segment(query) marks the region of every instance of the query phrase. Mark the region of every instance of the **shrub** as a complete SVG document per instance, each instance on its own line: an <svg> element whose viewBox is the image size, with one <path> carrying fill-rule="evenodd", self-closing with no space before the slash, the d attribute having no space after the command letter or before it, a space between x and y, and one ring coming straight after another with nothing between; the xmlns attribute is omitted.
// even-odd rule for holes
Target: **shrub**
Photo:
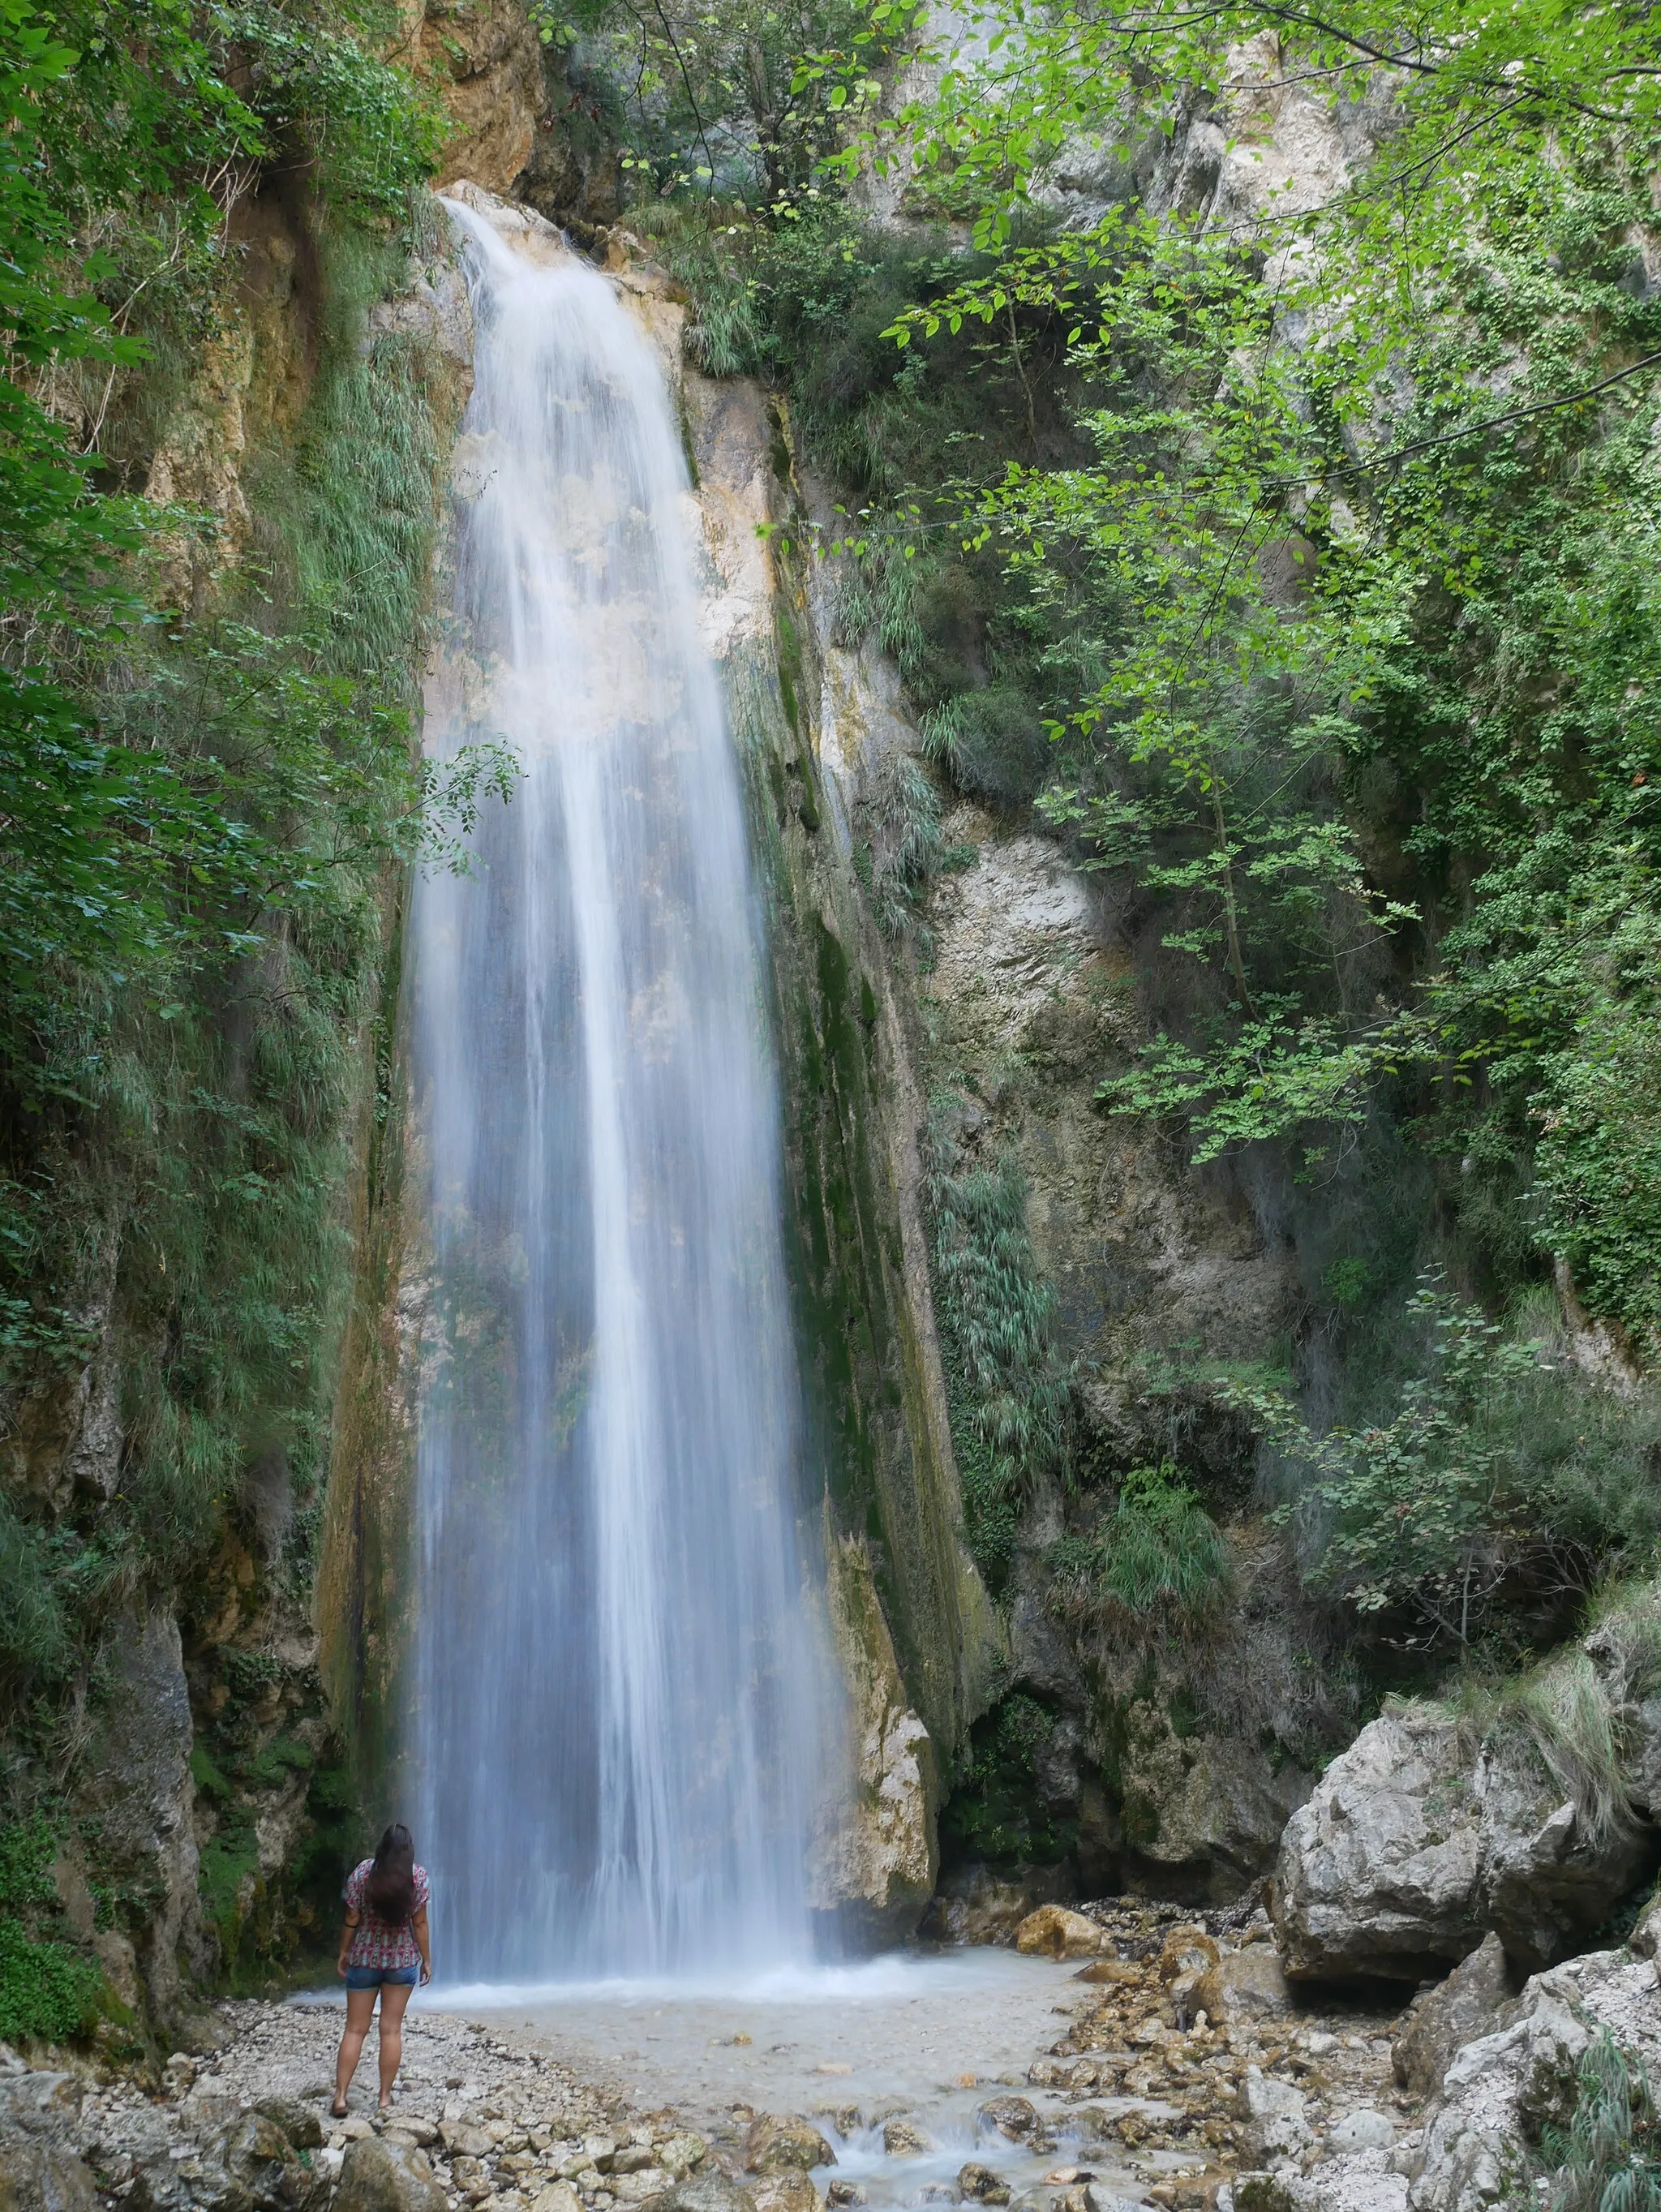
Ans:
<svg viewBox="0 0 1661 2212"><path fill-rule="evenodd" d="M70 1947L56 1941L32 1939L17 1923L0 1918L0 2040L35 2039L63 2041L87 2035L97 2021L104 1984L101 1972Z"/></svg>

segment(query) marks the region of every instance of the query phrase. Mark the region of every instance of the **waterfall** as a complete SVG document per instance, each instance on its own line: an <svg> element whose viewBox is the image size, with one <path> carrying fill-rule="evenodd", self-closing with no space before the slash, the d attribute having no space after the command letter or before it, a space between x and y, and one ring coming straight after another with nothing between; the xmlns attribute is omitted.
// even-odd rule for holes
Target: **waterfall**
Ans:
<svg viewBox="0 0 1661 2212"><path fill-rule="evenodd" d="M410 1729L418 1851L432 1870L441 1971L469 1981L756 1966L808 1952L807 1862L832 1709L810 1520L798 1496L798 1387L781 1248L779 1127L737 763L714 670L699 638L682 451L662 373L607 279L549 244L531 259L454 201L476 319L475 388L461 428L452 635L427 716L429 755L494 736L516 749L524 775L511 804L487 806L472 877L423 880L412 906L414 1158L429 1244L416 1440L417 1553Z"/></svg>

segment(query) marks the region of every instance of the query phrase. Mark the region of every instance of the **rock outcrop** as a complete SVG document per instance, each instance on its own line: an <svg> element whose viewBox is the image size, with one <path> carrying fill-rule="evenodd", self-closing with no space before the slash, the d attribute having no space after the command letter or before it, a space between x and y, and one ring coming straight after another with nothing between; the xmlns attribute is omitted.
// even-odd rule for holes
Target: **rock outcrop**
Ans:
<svg viewBox="0 0 1661 2212"><path fill-rule="evenodd" d="M205 1964L197 1888L198 1854L193 1824L194 1785L191 1765L194 1732L178 1622L171 1610L136 1606L117 1616L105 1641L102 1662L108 1673L110 1694L89 1747L76 1802L77 1840L100 1881L144 1900L132 1956L149 2005L158 2022L176 2030L186 2002L181 1969L199 1971ZM126 1960L112 1950L106 1963L118 1981L128 1970Z"/></svg>
<svg viewBox="0 0 1661 2212"><path fill-rule="evenodd" d="M1498 1731L1476 1749L1458 1721L1433 1710L1402 1708L1369 1723L1287 1825L1271 1889L1271 1911L1286 1972L1301 1978L1367 1972L1420 1977L1428 1960L1462 1959L1491 1928L1519 1965L1540 1967L1564 1956L1630 1891L1652 1852L1652 1838L1620 1817L1600 1822L1565 1794L1524 1735Z"/></svg>
<svg viewBox="0 0 1661 2212"><path fill-rule="evenodd" d="M91 2172L81 2159L44 2145L21 2139L10 2142L0 2142L0 2212L97 2212L98 2198Z"/></svg>
<svg viewBox="0 0 1661 2212"><path fill-rule="evenodd" d="M938 1784L933 1747L925 1726L910 1705L875 1586L868 1550L858 1539L831 1540L828 1561L832 1625L849 1700L853 1771L848 1792L832 1813L834 1826L820 1843L810 1873L812 1899L858 1939L886 1947L913 1932L933 1893L937 1866L937 1827Z"/></svg>
<svg viewBox="0 0 1661 2212"><path fill-rule="evenodd" d="M532 160L536 127L544 103L541 44L523 0L403 0L403 27L395 51L399 60L440 85L451 127L440 155L440 185L464 177L496 193L509 193Z"/></svg>
<svg viewBox="0 0 1661 2212"><path fill-rule="evenodd" d="M1395 2079L1415 2096L1428 2097L1437 2090L1456 2051L1486 2032L1512 1996L1504 1948L1492 1932L1444 1980L1415 1997L1391 2049Z"/></svg>

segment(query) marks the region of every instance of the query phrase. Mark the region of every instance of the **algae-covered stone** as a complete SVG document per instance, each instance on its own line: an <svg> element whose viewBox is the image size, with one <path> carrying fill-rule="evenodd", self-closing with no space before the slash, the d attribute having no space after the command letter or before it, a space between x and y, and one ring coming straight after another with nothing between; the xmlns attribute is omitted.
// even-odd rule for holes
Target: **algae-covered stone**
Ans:
<svg viewBox="0 0 1661 2212"><path fill-rule="evenodd" d="M762 2114L751 2124L746 2143L745 2167L752 2173L768 2174L792 2171L805 2172L815 2166L835 2164L834 2154L827 2141L810 2122L799 2118Z"/></svg>
<svg viewBox="0 0 1661 2212"><path fill-rule="evenodd" d="M983 2130L993 2130L1014 2140L1022 2140L1042 2132L1040 2115L1032 2103L1024 2097L1011 2094L989 2100L976 2109L976 2125Z"/></svg>
<svg viewBox="0 0 1661 2212"><path fill-rule="evenodd" d="M935 2148L932 2138L910 2120L897 2116L885 2122L882 2132L885 2152L891 2157L912 2157L924 2154Z"/></svg>
<svg viewBox="0 0 1661 2212"><path fill-rule="evenodd" d="M967 2201L993 2205L1007 2205L1011 2198L1009 2186L993 2170L979 2162L970 2161L961 2168L955 2179L959 2197Z"/></svg>

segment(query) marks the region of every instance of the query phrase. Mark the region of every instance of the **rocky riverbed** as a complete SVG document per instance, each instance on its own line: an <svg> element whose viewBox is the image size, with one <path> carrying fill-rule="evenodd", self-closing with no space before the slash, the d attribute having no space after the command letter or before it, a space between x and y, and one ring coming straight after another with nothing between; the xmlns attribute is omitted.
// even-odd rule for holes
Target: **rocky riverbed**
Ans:
<svg viewBox="0 0 1661 2212"><path fill-rule="evenodd" d="M1638 1948L1586 1954L1514 1990L1495 1940L1415 1999L1406 1984L1354 1997L1287 1983L1263 1913L1197 1915L1137 1899L1033 1911L1015 1930L1022 1951L1054 1966L1047 2039L1008 2072L939 2078L922 2063L889 2094L853 2093L832 2062L785 2107L779 2072L744 2032L728 2037L719 2106L694 2085L645 2109L629 2085L562 2052L557 2006L515 2004L470 2019L431 2008L411 2012L394 2111L375 2113L373 2035L344 2123L329 2117L339 2006L232 2000L217 2008L205 2052L175 2055L158 2075L109 2074L86 2059L29 2063L7 2052L0 2076L0 2204L8 2212L786 2212L985 2204L1021 2212L1127 2212L1131 2204L1223 2212L1469 2212L1512 2189L1543 2126L1567 2117L1579 2057L1603 2028L1652 2065L1661 2059L1653 1924L1634 1932Z"/></svg>

